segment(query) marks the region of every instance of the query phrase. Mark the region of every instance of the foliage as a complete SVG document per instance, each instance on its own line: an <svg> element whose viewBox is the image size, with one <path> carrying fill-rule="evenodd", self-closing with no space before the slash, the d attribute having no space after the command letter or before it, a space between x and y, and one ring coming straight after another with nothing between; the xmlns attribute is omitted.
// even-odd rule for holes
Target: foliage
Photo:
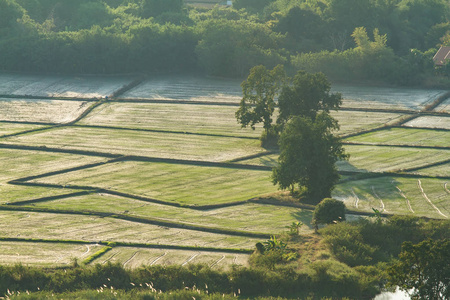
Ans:
<svg viewBox="0 0 450 300"><path fill-rule="evenodd" d="M437 240L427 239L415 245L410 242L405 242L402 246L402 250L397 261L388 269L389 279L389 285L394 286L398 286L405 291L410 291L412 288L413 299L450 299L450 264L447 263L450 261L450 240Z"/></svg>
<svg viewBox="0 0 450 300"><path fill-rule="evenodd" d="M314 121L319 110L327 112L331 109L337 110L342 102L341 100L342 96L338 93L330 94L330 90L331 86L326 77L323 73L319 73L311 74L303 71L299 71L292 80L292 85L285 85L283 87L278 100L279 108L279 113L277 121L278 124L284 124L293 116L301 116L310 118Z"/></svg>
<svg viewBox="0 0 450 300"><path fill-rule="evenodd" d="M210 10L185 6L183 0L0 0L0 70L71 73L108 73L190 71L205 70L209 75L239 77L245 76L253 66L262 64L270 68L282 63L295 71L301 69L311 72L321 71L331 78L350 80L376 80L383 82L414 85L430 78L447 74L447 72L434 74L430 55L426 56L421 69L411 62L411 48L424 53L449 40L445 36L449 28L449 3L445 0L396 0L392 1L366 0L293 1L279 0L234 0L234 7L218 6ZM361 42L370 45L381 42L383 46L376 49L361 49ZM357 44L353 49L352 32ZM373 34L366 35L365 29ZM144 33L135 33L141 29Z"/></svg>
<svg viewBox="0 0 450 300"><path fill-rule="evenodd" d="M200 63L209 74L231 77L241 77L248 73L248 70L254 66L262 64L270 68L275 66L284 62L285 58L280 54L279 45L283 37L280 35L271 31L267 25L258 23L243 19L235 20L217 19L213 19L199 23L202 37L199 42L196 48L196 53Z"/></svg>
<svg viewBox="0 0 450 300"><path fill-rule="evenodd" d="M339 179L339 175L336 168L335 163L338 159L344 159L347 157L344 153L340 139L332 134L331 130L337 128L337 122L325 112L318 114L314 121L306 117L294 116L286 125L284 130L281 135L279 140L280 148L279 165L273 169L272 179L274 184L278 184L281 189L285 189L290 188L292 193L297 183L300 189L311 202L317 203L324 198L330 197L332 189Z"/></svg>
<svg viewBox="0 0 450 300"><path fill-rule="evenodd" d="M326 242L335 256L341 261L351 266L368 265L373 265L383 262L388 262L394 257L398 256L401 251L401 246L403 242L408 241L414 243L418 243L422 241L427 237L435 239L450 239L450 231L446 231L450 225L450 221L446 220L427 220L429 221L420 220L416 217L406 216L394 216L389 218L386 222L380 223L374 222L364 219L352 222L343 222L320 229L319 231L324 237Z"/></svg>
<svg viewBox="0 0 450 300"><path fill-rule="evenodd" d="M285 227L289 229L289 234L292 235L299 235L299 230L303 224L302 222L298 221L296 222L292 222L291 225Z"/></svg>
<svg viewBox="0 0 450 300"><path fill-rule="evenodd" d="M249 125L254 130L257 123L263 122L263 127L267 133L272 127L272 117L275 107L275 98L285 77L284 69L280 64L271 70L261 65L252 68L249 75L246 80L242 82L243 99L240 101L240 105L235 115L239 123L244 127Z"/></svg>
<svg viewBox="0 0 450 300"><path fill-rule="evenodd" d="M345 220L345 211L346 213L345 204L341 201L330 198L325 198L317 205L314 211L313 218L313 222L316 226L319 224L330 224L339 222Z"/></svg>

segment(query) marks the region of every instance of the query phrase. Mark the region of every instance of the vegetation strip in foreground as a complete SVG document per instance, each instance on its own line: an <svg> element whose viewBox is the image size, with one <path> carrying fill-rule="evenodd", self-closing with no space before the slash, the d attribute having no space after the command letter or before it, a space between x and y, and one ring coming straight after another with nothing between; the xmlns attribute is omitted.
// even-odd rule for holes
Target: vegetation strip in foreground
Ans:
<svg viewBox="0 0 450 300"><path fill-rule="evenodd" d="M268 239L272 235L263 233L256 233L238 230L234 230L218 228L189 224L178 222L170 222L154 218L133 217L128 215L95 211L89 211L87 210L83 211L51 209L47 208L23 207L25 206L0 205L0 211L17 211L36 212L57 214L80 215L107 217L138 223L161 226L171 228L175 228L191 230L212 233L236 236L249 237Z"/></svg>

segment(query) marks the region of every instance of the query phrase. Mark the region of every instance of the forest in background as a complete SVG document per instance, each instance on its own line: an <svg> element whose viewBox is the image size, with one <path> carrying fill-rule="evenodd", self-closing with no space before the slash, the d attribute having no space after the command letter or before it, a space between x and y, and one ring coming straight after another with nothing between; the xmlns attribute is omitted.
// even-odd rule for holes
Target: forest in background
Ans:
<svg viewBox="0 0 450 300"><path fill-rule="evenodd" d="M447 83L450 67L435 69L432 59L440 45L450 45L450 4L445 0L235 0L232 7L218 6L208 9L186 5L182 0L0 0L0 70L6 71L87 74L202 72L208 75L243 78L252 66L262 64L269 68L282 63L291 73L301 69L311 72L323 71L330 79L345 81L369 81L387 84L432 86Z"/></svg>

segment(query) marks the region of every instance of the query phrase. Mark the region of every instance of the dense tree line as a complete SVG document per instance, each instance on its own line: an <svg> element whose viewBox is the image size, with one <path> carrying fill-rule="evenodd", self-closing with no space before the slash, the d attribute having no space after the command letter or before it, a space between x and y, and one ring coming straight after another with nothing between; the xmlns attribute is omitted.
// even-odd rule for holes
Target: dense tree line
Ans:
<svg viewBox="0 0 450 300"><path fill-rule="evenodd" d="M210 10L188 6L181 0L0 0L0 70L76 73L115 73L138 72L203 71L211 75L238 77L246 76L251 67L261 64L269 68L283 63L287 70L305 69L312 72L323 71L331 78L381 80L403 84L415 84L427 76L433 75L434 69L431 59L439 45L449 43L449 2L442 0L235 0L233 8L217 7Z"/></svg>

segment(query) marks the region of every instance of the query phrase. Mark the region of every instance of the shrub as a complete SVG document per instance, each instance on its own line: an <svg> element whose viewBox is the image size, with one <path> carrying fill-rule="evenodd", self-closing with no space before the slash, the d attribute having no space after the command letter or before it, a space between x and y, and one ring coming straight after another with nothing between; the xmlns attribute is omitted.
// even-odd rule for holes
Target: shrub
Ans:
<svg viewBox="0 0 450 300"><path fill-rule="evenodd" d="M336 222L345 220L345 205L343 202L330 198L325 198L317 205L314 211L313 216L313 224L317 225L320 224L330 224Z"/></svg>

